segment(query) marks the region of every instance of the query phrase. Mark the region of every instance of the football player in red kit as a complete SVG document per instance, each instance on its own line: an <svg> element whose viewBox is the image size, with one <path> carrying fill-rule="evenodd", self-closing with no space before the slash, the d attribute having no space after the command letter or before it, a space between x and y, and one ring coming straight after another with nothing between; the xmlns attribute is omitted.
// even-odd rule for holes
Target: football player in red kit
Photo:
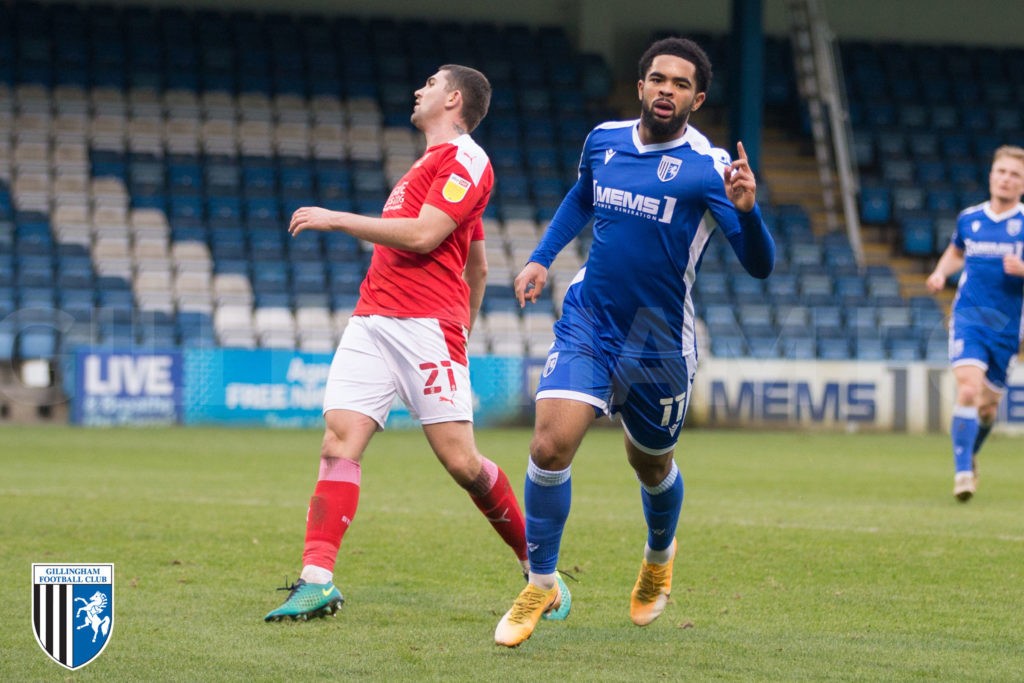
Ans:
<svg viewBox="0 0 1024 683"><path fill-rule="evenodd" d="M466 341L480 307L487 279L482 218L495 178L487 154L469 135L487 113L491 90L485 75L466 66L444 65L416 93L411 122L425 135L426 151L394 187L379 218L304 206L293 213L288 231L294 236L307 230L340 231L375 245L371 263L360 289L360 297L335 353L326 386L323 410L326 426L321 450L319 476L308 509L302 571L283 605L266 615L265 620L301 619L333 613L344 600L333 581L333 571L343 536L356 514L360 489L360 462L372 435L384 427L393 399L399 397L419 422L434 453L454 480L463 488L528 571L523 513L505 472L479 452L475 444Z"/></svg>

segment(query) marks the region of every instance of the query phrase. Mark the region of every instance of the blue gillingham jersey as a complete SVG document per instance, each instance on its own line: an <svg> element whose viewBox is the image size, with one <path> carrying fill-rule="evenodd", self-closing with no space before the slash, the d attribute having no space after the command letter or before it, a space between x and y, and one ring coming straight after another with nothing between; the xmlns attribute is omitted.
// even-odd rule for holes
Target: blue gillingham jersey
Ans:
<svg viewBox="0 0 1024 683"><path fill-rule="evenodd" d="M976 325L987 327L1000 334L1022 336L1022 308L1024 304L1024 279L1006 274L1003 268L1003 256L1010 254L1021 257L1024 250L1024 203L1001 214L994 214L989 203L986 202L966 209L960 213L952 243L964 252L964 264L953 309L957 326Z"/></svg>
<svg viewBox="0 0 1024 683"><path fill-rule="evenodd" d="M639 140L637 120L601 124L588 135L581 157L578 184L566 199L567 203L575 191L580 215L593 215L593 241L585 264L568 289L556 333L567 333L570 325L591 331L592 340L608 353L651 358L685 355L695 351L695 312L691 293L702 256L716 227L728 235L740 232L739 214L724 192L723 173L731 161L727 151L713 147L706 137L689 124L681 138L665 143L645 145ZM542 242L530 259L548 267L555 257ZM554 229L563 215L561 207L551 224ZM750 214L763 226L758 208ZM709 212L715 222L706 219Z"/></svg>

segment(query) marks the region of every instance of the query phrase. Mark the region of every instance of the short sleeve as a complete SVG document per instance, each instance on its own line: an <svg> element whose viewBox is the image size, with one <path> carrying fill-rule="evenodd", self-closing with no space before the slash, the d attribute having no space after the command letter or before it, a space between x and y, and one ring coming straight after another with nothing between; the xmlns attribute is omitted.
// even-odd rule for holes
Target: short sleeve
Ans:
<svg viewBox="0 0 1024 683"><path fill-rule="evenodd" d="M478 207L480 202L489 195L493 181L493 174L488 167L483 173L475 173L464 165L453 147L440 162L424 202L442 211L451 217L457 224L461 224ZM480 240L484 230L479 226ZM474 183L474 175L477 179Z"/></svg>

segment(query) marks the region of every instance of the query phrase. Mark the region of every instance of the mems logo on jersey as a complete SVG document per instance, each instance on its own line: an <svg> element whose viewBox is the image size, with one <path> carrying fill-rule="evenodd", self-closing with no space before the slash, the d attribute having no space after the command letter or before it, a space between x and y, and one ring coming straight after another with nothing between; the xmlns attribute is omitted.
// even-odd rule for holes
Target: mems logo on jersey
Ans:
<svg viewBox="0 0 1024 683"><path fill-rule="evenodd" d="M594 207L603 207L622 213L656 220L662 223L667 223L671 222L677 200L675 197L665 196L658 198L615 188L600 186L595 179L593 186L594 190Z"/></svg>
<svg viewBox="0 0 1024 683"><path fill-rule="evenodd" d="M459 176L453 173L448 179L442 190L442 196L448 201L452 203L458 203L465 197L471 185L470 181Z"/></svg>

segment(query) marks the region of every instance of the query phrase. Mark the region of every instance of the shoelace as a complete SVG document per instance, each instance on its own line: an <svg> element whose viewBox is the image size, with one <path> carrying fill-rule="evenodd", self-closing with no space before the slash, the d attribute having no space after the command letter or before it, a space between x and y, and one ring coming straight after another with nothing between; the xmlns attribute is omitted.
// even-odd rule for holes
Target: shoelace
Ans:
<svg viewBox="0 0 1024 683"><path fill-rule="evenodd" d="M642 602L653 602L662 592L662 586L665 581L665 575L667 572L667 566L663 565L648 564L644 564L645 570L641 572L639 580L639 587L636 598Z"/></svg>
<svg viewBox="0 0 1024 683"><path fill-rule="evenodd" d="M545 601L549 599L550 595L538 588L534 587L534 590L530 590L524 598L521 593L520 598L517 598L514 604L508 621L516 623L523 623L527 621L532 613L544 605Z"/></svg>
<svg viewBox="0 0 1024 683"><path fill-rule="evenodd" d="M558 574L573 581L578 583L579 580L572 574L568 572L561 569L556 569L557 574ZM528 572L523 571L523 577L524 581L529 582L529 576Z"/></svg>
<svg viewBox="0 0 1024 683"><path fill-rule="evenodd" d="M301 579L299 579L289 585L287 577L286 576L284 581L286 585L275 589L279 591L285 590L290 591L289 598L306 582Z"/></svg>

